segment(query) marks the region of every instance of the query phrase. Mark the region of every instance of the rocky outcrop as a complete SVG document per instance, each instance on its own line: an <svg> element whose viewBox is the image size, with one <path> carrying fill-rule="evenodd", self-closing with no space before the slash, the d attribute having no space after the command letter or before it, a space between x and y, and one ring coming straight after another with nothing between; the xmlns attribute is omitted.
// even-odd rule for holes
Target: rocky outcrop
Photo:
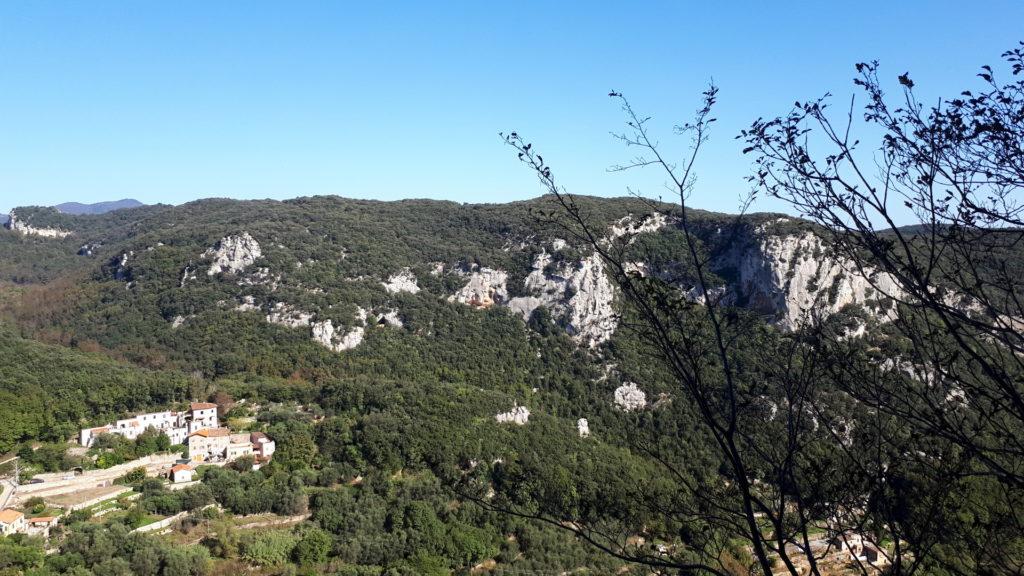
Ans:
<svg viewBox="0 0 1024 576"><path fill-rule="evenodd" d="M529 409L524 406L515 405L510 411L498 414L494 417L498 423L510 423L521 426L527 424L529 419L530 413Z"/></svg>
<svg viewBox="0 0 1024 576"><path fill-rule="evenodd" d="M385 289L388 293L395 294L402 292L406 292L414 294L418 293L420 289L418 285L416 277L409 268L404 268L403 270L389 277L387 281L382 283Z"/></svg>
<svg viewBox="0 0 1024 576"><path fill-rule="evenodd" d="M118 280L130 280L130 270L128 266L129 259L134 256L134 251L130 251L128 252L123 252L119 258L116 261L114 265L114 277Z"/></svg>
<svg viewBox="0 0 1024 576"><path fill-rule="evenodd" d="M531 271L524 281L525 288L530 295L511 299L507 305L526 320L540 305L548 308L577 342L594 348L611 338L617 325L617 317L613 306L615 295L615 290L605 271L603 260L596 253L576 264L565 262L559 264L549 271L552 260L550 255L543 251L535 257Z"/></svg>
<svg viewBox="0 0 1024 576"><path fill-rule="evenodd" d="M184 288L187 283L196 279L196 268L190 263L183 268L181 275L179 279L179 288Z"/></svg>
<svg viewBox="0 0 1024 576"><path fill-rule="evenodd" d="M218 241L216 245L204 252L203 257L213 259L207 272L210 276L224 272L237 273L244 271L249 266L262 256L261 248L258 242L247 232L243 232L241 235L227 236Z"/></svg>
<svg viewBox="0 0 1024 576"><path fill-rule="evenodd" d="M887 297L900 296L902 292L894 278L884 273L861 273L846 259L832 255L821 237L809 231L798 234L776 235L765 232L765 227L759 227L747 241L738 243L738 248L716 263L719 268L729 267L737 272L737 279L731 290L740 304L772 316L779 327L790 330L798 328L813 316L826 317L852 304L862 305L878 317L885 317L892 309L886 301Z"/></svg>
<svg viewBox="0 0 1024 576"><path fill-rule="evenodd" d="M367 311L359 307L356 319L360 323L343 334L336 332L331 319L312 323L312 338L322 345L333 351L338 352L354 348L362 342L365 334L365 324L367 316Z"/></svg>
<svg viewBox="0 0 1024 576"><path fill-rule="evenodd" d="M590 436L590 432L589 423L586 418L581 418L577 420L577 430L579 438L586 438Z"/></svg>
<svg viewBox="0 0 1024 576"><path fill-rule="evenodd" d="M646 233L655 232L661 229L668 224L668 216L659 212L654 213L638 218L631 214L621 219L611 226L609 235L606 240L608 242L623 238L630 242L637 235Z"/></svg>
<svg viewBox="0 0 1024 576"><path fill-rule="evenodd" d="M322 345L335 352L339 352L354 348L362 342L365 332L365 327L361 326L354 327L346 333L342 334L336 332L332 322L329 318L328 320L317 322L312 325L312 333L313 339Z"/></svg>
<svg viewBox="0 0 1024 576"><path fill-rule="evenodd" d="M18 219L16 213L12 210L9 214L9 218L7 222L4 226L9 230L25 235L30 235L48 238L62 239L72 235L72 232L58 228L34 227Z"/></svg>
<svg viewBox="0 0 1024 576"><path fill-rule="evenodd" d="M272 307L270 311L266 316L266 321L270 323L286 326L292 328L308 327L312 324L313 315L309 313L299 310L283 302L277 302ZM248 300L244 300L240 307L243 309L254 309L253 300L250 296Z"/></svg>
<svg viewBox="0 0 1024 576"><path fill-rule="evenodd" d="M479 268L469 273L469 280L465 286L448 299L457 302L480 308L487 308L496 304L500 305L506 303L508 299L507 282L508 275L505 271L486 268Z"/></svg>
<svg viewBox="0 0 1024 576"><path fill-rule="evenodd" d="M376 324L379 326L388 326L398 328L404 327L404 325L397 309L389 309L376 314Z"/></svg>
<svg viewBox="0 0 1024 576"><path fill-rule="evenodd" d="M646 407L646 394L634 383L627 383L618 387L614 392L614 402L616 406L624 411L628 412L642 409Z"/></svg>

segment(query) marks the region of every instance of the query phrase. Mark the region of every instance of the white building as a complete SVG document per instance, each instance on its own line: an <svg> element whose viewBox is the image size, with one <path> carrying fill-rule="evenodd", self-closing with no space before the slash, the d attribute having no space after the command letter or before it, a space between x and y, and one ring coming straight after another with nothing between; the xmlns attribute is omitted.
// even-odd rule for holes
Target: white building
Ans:
<svg viewBox="0 0 1024 576"><path fill-rule="evenodd" d="M254 453L262 460L269 460L275 451L276 449L276 443L265 434L261 432L252 432L250 435L250 441L253 445Z"/></svg>
<svg viewBox="0 0 1024 576"><path fill-rule="evenodd" d="M98 435L106 433L119 435L131 440L138 438L146 429L151 427L166 434L170 438L171 444L184 444L190 434L200 430L218 427L217 406L211 403L192 403L189 410L184 412L168 411L140 414L131 418L120 420L101 427L82 429L80 433L80 445L90 447Z"/></svg>
<svg viewBox="0 0 1024 576"><path fill-rule="evenodd" d="M189 434L205 429L215 428L219 427L217 412L217 405L213 403L198 403L194 402L190 404L190 415L188 427Z"/></svg>
<svg viewBox="0 0 1024 576"><path fill-rule="evenodd" d="M25 517L22 512L12 509L4 509L0 511L0 535L6 536L17 533L25 533L27 530L27 525Z"/></svg>
<svg viewBox="0 0 1024 576"><path fill-rule="evenodd" d="M194 470L191 465L183 464L177 464L171 468L169 476L173 483L179 483L190 482L193 480Z"/></svg>

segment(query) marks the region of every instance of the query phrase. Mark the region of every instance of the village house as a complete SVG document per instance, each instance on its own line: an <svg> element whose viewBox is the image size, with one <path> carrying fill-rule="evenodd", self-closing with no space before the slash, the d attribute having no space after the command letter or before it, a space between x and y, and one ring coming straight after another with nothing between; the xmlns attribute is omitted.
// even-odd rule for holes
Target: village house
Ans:
<svg viewBox="0 0 1024 576"><path fill-rule="evenodd" d="M244 456L250 456L254 454L254 447L247 432L242 434L231 434L230 441L225 454L225 460L231 461Z"/></svg>
<svg viewBox="0 0 1024 576"><path fill-rule="evenodd" d="M205 429L215 428L219 427L216 403L190 403L189 411L167 411L142 414L115 422L101 427L81 429L79 442L82 446L90 447L100 434L116 434L131 440L138 438L146 429L151 427L166 434L169 438L172 444L184 444L189 434Z"/></svg>
<svg viewBox="0 0 1024 576"><path fill-rule="evenodd" d="M28 528L27 533L31 535L42 536L45 538L49 538L50 529L56 525L59 519L57 516L41 516L27 519Z"/></svg>
<svg viewBox="0 0 1024 576"><path fill-rule="evenodd" d="M27 531L27 526L25 516L22 512L12 509L4 509L0 511L0 535L6 536L17 533L23 533Z"/></svg>
<svg viewBox="0 0 1024 576"><path fill-rule="evenodd" d="M260 461L268 461L271 457L276 449L276 443L262 432L252 432L250 435L250 442L252 443L254 453Z"/></svg>
<svg viewBox="0 0 1024 576"><path fill-rule="evenodd" d="M192 482L194 475L194 468L187 464L177 464L170 469L169 478L174 483L179 483Z"/></svg>
<svg viewBox="0 0 1024 576"><path fill-rule="evenodd" d="M848 532L847 533L836 535L831 542L834 547L839 551L845 551L850 555L850 560L854 562L865 563L874 566L883 566L888 563L888 559L875 544L869 541L861 535Z"/></svg>
<svg viewBox="0 0 1024 576"><path fill-rule="evenodd" d="M219 460L223 458L231 441L229 430L225 428L211 428L197 431L188 436L189 457L193 461L199 462L211 460Z"/></svg>

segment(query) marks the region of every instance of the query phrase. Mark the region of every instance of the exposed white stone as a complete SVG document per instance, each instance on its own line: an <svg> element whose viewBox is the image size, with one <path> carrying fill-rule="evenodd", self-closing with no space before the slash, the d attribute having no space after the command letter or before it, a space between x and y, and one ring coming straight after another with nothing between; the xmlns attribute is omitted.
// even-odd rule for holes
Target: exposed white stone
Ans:
<svg viewBox="0 0 1024 576"><path fill-rule="evenodd" d="M123 280L127 279L129 275L127 272L127 266L130 257L134 256L134 251L127 252L123 252L120 257L115 267L115 279L119 280Z"/></svg>
<svg viewBox="0 0 1024 576"><path fill-rule="evenodd" d="M255 303L254 297L250 295L245 295L247 296L243 296L241 301L235 308L235 310L243 312L255 310L259 308Z"/></svg>
<svg viewBox="0 0 1024 576"><path fill-rule="evenodd" d="M237 285L242 286L247 286L264 285L269 287L271 291L276 291L282 279L281 274L271 274L269 268L263 267L257 269L254 273L237 281Z"/></svg>
<svg viewBox="0 0 1024 576"><path fill-rule="evenodd" d="M179 287L182 288L186 285L187 282L196 279L196 268L190 264L185 266L182 272L179 282Z"/></svg>
<svg viewBox="0 0 1024 576"><path fill-rule="evenodd" d="M420 291L416 277L409 268L404 268L403 270L389 277L387 281L382 283L386 291L393 294L403 292L415 294Z"/></svg>
<svg viewBox="0 0 1024 576"><path fill-rule="evenodd" d="M178 315L173 318L171 325L171 329L176 329L183 325L186 319L183 315Z"/></svg>
<svg viewBox="0 0 1024 576"><path fill-rule="evenodd" d="M16 214L13 210L9 212L9 219L5 226L9 230L25 235L31 235L49 238L55 238L59 239L69 237L73 232L57 228L47 228L33 227L18 219Z"/></svg>
<svg viewBox="0 0 1024 576"><path fill-rule="evenodd" d="M775 315L777 324L784 329L796 329L805 323L812 314L826 317L851 304L865 304L883 297L902 297L903 293L896 280L888 274L868 271L867 276L856 269L850 261L831 255L822 238L811 232L784 236L767 234L760 228L753 242L732 263L738 271L738 284L733 288L750 308ZM890 307L876 310L876 315L883 318L892 312Z"/></svg>
<svg viewBox="0 0 1024 576"><path fill-rule="evenodd" d="M585 418L581 418L577 420L577 429L579 437L586 438L590 436L590 430L588 420Z"/></svg>
<svg viewBox="0 0 1024 576"><path fill-rule="evenodd" d="M362 342L364 335L366 329L362 326L356 326L344 334L340 335L335 332L332 321L328 319L329 320L317 322L312 325L312 333L314 340L333 351L338 352L354 348Z"/></svg>
<svg viewBox="0 0 1024 576"><path fill-rule="evenodd" d="M435 277L441 275L444 271L444 263L440 262L430 262L431 267L430 274Z"/></svg>
<svg viewBox="0 0 1024 576"><path fill-rule="evenodd" d="M614 393L614 403L621 409L628 412L643 409L646 405L646 394L634 383L627 383L618 387Z"/></svg>
<svg viewBox="0 0 1024 576"><path fill-rule="evenodd" d="M207 273L211 276L223 272L239 273L262 256L260 245L248 232L244 232L240 235L227 236L218 241L216 245L204 252L203 256L213 260Z"/></svg>
<svg viewBox="0 0 1024 576"><path fill-rule="evenodd" d="M556 252L562 250L566 248L568 244L565 239L557 238L552 241L552 250Z"/></svg>
<svg viewBox="0 0 1024 576"><path fill-rule="evenodd" d="M512 423L518 425L524 425L528 422L530 414L529 409L524 406L515 405L509 412L500 413L495 416L497 422L502 423Z"/></svg>
<svg viewBox="0 0 1024 576"><path fill-rule="evenodd" d="M270 323L277 324L293 328L297 328L311 326L313 315L307 312L302 311L282 302L278 302L273 305L270 311L266 316L266 321Z"/></svg>
<svg viewBox="0 0 1024 576"><path fill-rule="evenodd" d="M469 280L465 286L448 299L454 301L476 307L486 308L498 304L503 304L508 300L507 283L507 272L488 268L480 268L470 273Z"/></svg>
<svg viewBox="0 0 1024 576"><path fill-rule="evenodd" d="M651 214L638 219L631 215L625 217L621 219L615 224L611 226L608 240L609 242L616 239L626 237L628 241L632 241L632 238L640 234L658 231L668 223L668 218L663 214L659 212L655 212Z"/></svg>
<svg viewBox="0 0 1024 576"><path fill-rule="evenodd" d="M513 298L507 305L526 320L538 306L546 306L555 317L562 320L570 334L577 342L595 347L611 338L617 325L617 318L613 306L615 291L605 271L603 260L596 253L575 265L563 263L551 274L544 272L551 262L551 256L543 251L535 257L532 269L523 282L530 296Z"/></svg>
<svg viewBox="0 0 1024 576"><path fill-rule="evenodd" d="M399 315L399 311L396 309L390 309L380 313L377 317L377 323L378 325L382 324L393 327L399 328L403 327L403 323Z"/></svg>
<svg viewBox="0 0 1024 576"><path fill-rule="evenodd" d="M367 316L367 311L358 307L356 318L361 325L355 326L342 335L337 333L330 319L312 323L312 335L314 340L333 351L338 352L354 348L362 342L365 334L365 324Z"/></svg>

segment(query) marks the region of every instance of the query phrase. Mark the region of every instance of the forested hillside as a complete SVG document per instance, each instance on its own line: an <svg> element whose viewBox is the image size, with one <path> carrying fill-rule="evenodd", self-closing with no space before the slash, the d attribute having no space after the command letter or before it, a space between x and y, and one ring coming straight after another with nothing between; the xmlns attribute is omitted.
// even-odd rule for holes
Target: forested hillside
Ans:
<svg viewBox="0 0 1024 576"><path fill-rule="evenodd" d="M591 241L562 226L551 197L504 205L467 205L429 201L376 202L320 197L284 201L205 200L178 206L149 206L96 215L68 215L49 208L16 208L11 229L0 231L1 313L0 374L0 451L18 450L28 461L41 460L25 447L44 441L48 451L83 427L148 409L167 409L189 400L232 399L263 408L251 426L269 433L280 446L269 466L205 471L200 486L175 494L153 484L137 484L142 496L132 510L103 524L67 522L71 533L52 560L24 561L55 573L116 573L110 562L147 574L229 572L239 565L338 574L561 573L604 574L697 562L740 574L751 562L750 548L716 520L715 503L729 500L738 477L700 415L705 408L680 387L678 375L643 334L644 316L610 279L624 275L653 288L665 306L697 311L710 297L724 304L733 375L742 382L742 433L753 462L747 473L768 493L777 481L787 437L801 444L800 476L784 482L815 484L808 524L823 535L830 508L872 473L843 450L880 443L878 427L856 425L878 417L843 392L847 376L829 367L871 370L906 345L887 325L890 305L830 251L816 226L776 215L731 216L691 210L685 230L678 208L634 199L577 199L588 222L601 236ZM132 536L102 557L88 552L94 541L116 537L148 514L191 511L187 527L206 533L186 554L182 570L144 563L139 554L174 555L155 540ZM967 500L944 509L951 534L986 534L991 545L975 550L980 557L998 545L1016 546L1006 509L988 507L990 484L973 480L956 488ZM296 528L232 535L220 522L247 514L308 514ZM702 337L672 345L711 358L714 333L698 319L686 327ZM815 386L829 410L817 413L793 400L794 386ZM699 293L686 239L709 267L702 271L710 292ZM884 456L896 463L901 452L930 448L918 438L905 437ZM931 489L912 465L891 472L918 490ZM905 513L916 523L933 509L916 501ZM226 517L200 511L215 502ZM595 246L619 259L599 258Z"/></svg>

